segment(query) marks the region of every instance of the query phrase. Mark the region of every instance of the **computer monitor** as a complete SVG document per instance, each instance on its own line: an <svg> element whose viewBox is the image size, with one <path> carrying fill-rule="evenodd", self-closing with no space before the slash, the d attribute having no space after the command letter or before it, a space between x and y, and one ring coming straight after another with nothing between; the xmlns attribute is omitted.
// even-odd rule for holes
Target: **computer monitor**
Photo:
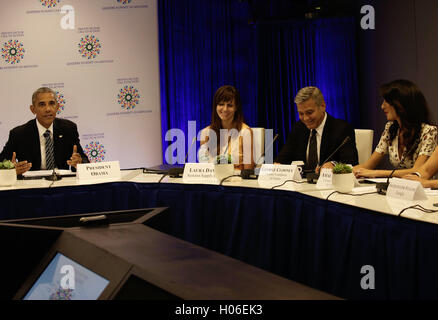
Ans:
<svg viewBox="0 0 438 320"><path fill-rule="evenodd" d="M131 264L101 248L79 238L68 232L63 232L59 237L43 259L29 276L15 295L14 300L102 300L111 299L119 287L126 279L129 274L131 268Z"/></svg>
<svg viewBox="0 0 438 320"><path fill-rule="evenodd" d="M105 278L62 254L57 252L55 256L32 286L23 299L26 300L95 300L99 298L103 291L109 285L109 280Z"/></svg>
<svg viewBox="0 0 438 320"><path fill-rule="evenodd" d="M38 245L48 251L38 263L35 257L31 262L23 257L29 254L25 246L14 246L14 250L10 250L10 256L14 257L15 264L26 264L31 263L34 267L27 271L25 275L14 275L22 279L12 297L17 300L67 300L150 299L178 299L178 297L156 285L145 280L143 270L135 267L132 263L116 253L122 243L127 240L132 241L131 245L138 242L137 235L131 233L132 227L139 225L142 234L144 234L143 223L146 219L157 215L167 208L150 208L121 211L105 212L97 213L98 217L105 214L107 222L102 226L79 227L79 217L92 217L97 214L75 215L58 217L15 220L4 224L0 223L0 229L10 237L19 232L24 243L34 242L42 238L45 233L57 232L49 246L49 240ZM115 239L116 248L105 248L105 243L109 243ZM72 269L74 276L74 290L71 286L70 279ZM8 286L8 290L13 290L18 280ZM9 267L8 272L12 274L13 270ZM81 237L84 232L88 238ZM137 255L143 255L140 249ZM36 235L35 230L41 230Z"/></svg>

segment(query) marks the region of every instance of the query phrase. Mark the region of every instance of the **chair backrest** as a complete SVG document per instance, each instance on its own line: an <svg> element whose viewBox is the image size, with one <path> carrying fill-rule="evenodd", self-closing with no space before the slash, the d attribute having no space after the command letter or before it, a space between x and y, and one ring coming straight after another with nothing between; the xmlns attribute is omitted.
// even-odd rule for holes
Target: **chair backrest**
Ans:
<svg viewBox="0 0 438 320"><path fill-rule="evenodd" d="M373 130L367 129L355 129L355 135L356 145L358 153L359 159L359 163L363 163L368 160L372 153L373 141Z"/></svg>
<svg viewBox="0 0 438 320"><path fill-rule="evenodd" d="M260 156L263 154L265 145L265 139L264 141L265 133L265 129L260 127L259 128L255 128L251 127L253 134L253 140L254 156L254 160L255 162L259 160Z"/></svg>

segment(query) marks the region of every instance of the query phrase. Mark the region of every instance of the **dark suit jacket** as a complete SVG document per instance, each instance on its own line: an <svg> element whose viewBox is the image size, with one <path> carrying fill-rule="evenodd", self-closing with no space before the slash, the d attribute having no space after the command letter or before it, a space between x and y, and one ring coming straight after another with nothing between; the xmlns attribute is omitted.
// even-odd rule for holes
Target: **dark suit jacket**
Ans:
<svg viewBox="0 0 438 320"><path fill-rule="evenodd" d="M340 145L347 136L350 136L350 141L340 148L329 161L336 161L354 165L358 165L358 155L356 147L354 130L346 121L334 118L327 113L327 119L323 131L321 140L319 165L322 165L324 160ZM302 161L306 164L306 154L310 131L300 120L294 124L285 144L274 161L283 164L289 164L293 161Z"/></svg>
<svg viewBox="0 0 438 320"><path fill-rule="evenodd" d="M0 155L0 161L7 159L12 159L12 153L16 151L16 157L18 161L22 161L26 160L32 163L32 170L40 170L41 166L41 155L39 134L36 122L38 120L34 119L22 125L15 128L10 131L9 138ZM69 120L55 118L53 125L54 149L55 162L58 169L68 169L67 161L71 158L73 151L73 146L76 145L78 153L82 156L82 163L88 163L89 161L80 144L79 137L76 124Z"/></svg>

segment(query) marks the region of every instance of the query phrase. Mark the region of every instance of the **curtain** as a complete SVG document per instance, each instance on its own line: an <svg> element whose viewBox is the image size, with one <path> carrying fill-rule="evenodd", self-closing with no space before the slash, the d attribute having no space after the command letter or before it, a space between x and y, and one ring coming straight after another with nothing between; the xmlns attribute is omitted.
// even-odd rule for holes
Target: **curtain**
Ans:
<svg viewBox="0 0 438 320"><path fill-rule="evenodd" d="M158 0L159 20L160 64L162 133L163 141L163 160L165 151L171 142L165 141L165 135L168 130L174 128L182 130L186 137L186 151L192 142L188 134L188 121L196 121L197 131L209 125L211 120L213 95L220 86L228 84L235 86L241 94L245 122L251 126L256 125L256 78L255 29L247 24L248 4L233 0Z"/></svg>
<svg viewBox="0 0 438 320"><path fill-rule="evenodd" d="M284 144L294 122L299 120L294 102L294 98L299 89L306 86L316 86L321 89L325 99L327 107L326 111L334 117L346 120L354 126L359 125L359 116L356 51L355 18L331 18L315 20L264 24L258 25L258 56L259 60L258 107L261 126L274 129L274 133L280 133L280 143L274 147L276 151Z"/></svg>
<svg viewBox="0 0 438 320"><path fill-rule="evenodd" d="M356 39L356 18L330 18L314 20L249 23L251 9L246 1L232 0L159 0L159 16L160 66L163 157L167 148L173 141L165 141L165 133L172 128L180 129L186 135L186 152L192 141L188 134L188 121L196 121L197 132L211 123L212 101L216 89L225 84L234 85L241 93L245 120L249 126L270 129L280 134L279 142L274 145L274 157L285 142L292 125L298 118L293 100L298 90L305 86L316 86L320 88L325 98L328 114L346 120L356 127L360 125L358 97Z"/></svg>

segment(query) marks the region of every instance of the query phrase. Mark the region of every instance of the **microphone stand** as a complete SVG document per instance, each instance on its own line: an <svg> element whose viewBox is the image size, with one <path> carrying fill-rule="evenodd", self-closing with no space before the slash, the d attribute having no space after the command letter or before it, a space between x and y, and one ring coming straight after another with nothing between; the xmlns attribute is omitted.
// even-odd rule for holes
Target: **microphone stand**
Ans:
<svg viewBox="0 0 438 320"><path fill-rule="evenodd" d="M257 175L255 175L255 170L253 169L244 169L242 170L241 171L241 177L244 179L257 179ZM258 165L260 160L265 156L267 149L268 151L278 137L279 135L280 134L276 134L276 135L269 146L266 149L263 153L257 160L255 164L256 166Z"/></svg>
<svg viewBox="0 0 438 320"><path fill-rule="evenodd" d="M309 172L311 173L307 173L306 178L308 183L316 184L318 179L319 179L319 173L313 172ZM322 162L323 164L327 162L328 160L332 158L335 153L343 146L352 139L348 135L339 146L327 157L325 161Z"/></svg>
<svg viewBox="0 0 438 320"><path fill-rule="evenodd" d="M61 176L56 174L55 169L54 167L52 173L50 176L44 177L45 180L54 181L58 181L62 179L62 177Z"/></svg>
<svg viewBox="0 0 438 320"><path fill-rule="evenodd" d="M415 147L418 147L418 143L416 142L415 142L409 151L410 152L403 153L402 157L399 163L392 171L388 177L386 182L377 183L376 186L377 191L379 194L386 195L387 190L389 186L389 181L390 179L393 175L396 170L399 169L401 164L403 163L405 156L406 155L411 153Z"/></svg>
<svg viewBox="0 0 438 320"><path fill-rule="evenodd" d="M196 135L192 140L192 142L186 154L183 167L181 168L172 168L166 173L172 178L180 178L183 174L186 162L191 149L192 148L194 143L196 140Z"/></svg>

